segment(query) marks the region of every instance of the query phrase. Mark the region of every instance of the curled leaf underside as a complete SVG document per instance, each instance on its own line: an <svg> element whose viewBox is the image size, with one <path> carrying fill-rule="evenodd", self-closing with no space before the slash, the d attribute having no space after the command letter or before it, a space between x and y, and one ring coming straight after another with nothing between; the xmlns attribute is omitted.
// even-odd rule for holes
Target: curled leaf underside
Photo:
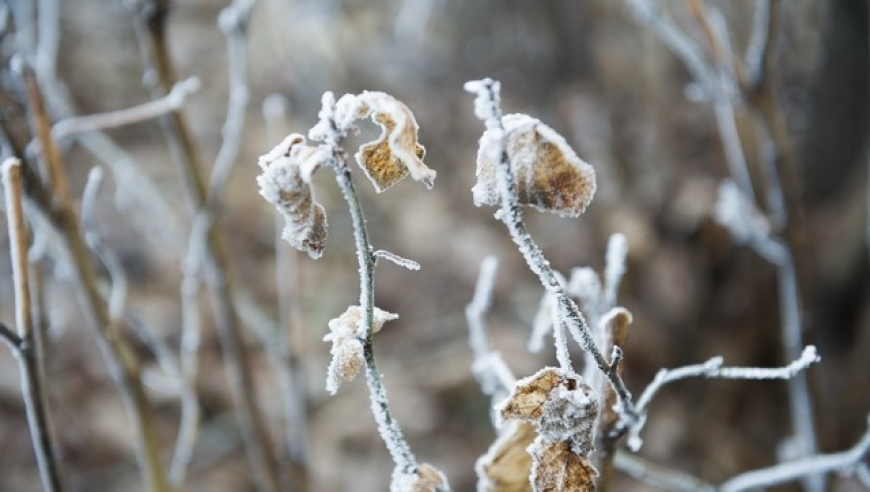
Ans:
<svg viewBox="0 0 870 492"><path fill-rule="evenodd" d="M355 157L378 192L382 192L410 174L414 180L423 182L427 188L432 188L436 173L425 165L422 160L425 155L425 149L418 141L418 126L412 112L406 105L389 95L381 92L365 92L357 96L360 105L358 113L361 117L370 115L372 120L381 127L382 131L378 139L361 146Z"/></svg>
<svg viewBox="0 0 870 492"><path fill-rule="evenodd" d="M282 236L290 245L314 258L321 256L327 237L327 221L324 208L314 200L311 184L311 176L330 157L324 148L305 145L305 137L299 134L291 134L268 153L259 158L258 163L263 172L257 177L260 193L266 200L274 205L285 221L285 225Z"/></svg>

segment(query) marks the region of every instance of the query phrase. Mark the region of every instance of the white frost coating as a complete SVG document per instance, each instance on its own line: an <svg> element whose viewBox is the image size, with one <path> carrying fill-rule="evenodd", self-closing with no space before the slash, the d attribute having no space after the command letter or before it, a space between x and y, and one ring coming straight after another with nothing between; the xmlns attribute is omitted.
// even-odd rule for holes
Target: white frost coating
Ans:
<svg viewBox="0 0 870 492"><path fill-rule="evenodd" d="M321 205L314 200L311 184L311 179L314 172L329 160L329 151L323 147L314 147L305 144L305 139L302 135L293 133L289 135L269 152L258 159L258 164L263 172L257 178L261 196L274 205L285 220L285 227L282 233L282 238L295 248L308 253L313 258L318 258L322 253L327 236L325 211Z"/></svg>
<svg viewBox="0 0 870 492"><path fill-rule="evenodd" d="M372 253L376 260L382 258L402 267L412 271L418 271L421 267L419 263L386 250L377 250Z"/></svg>
<svg viewBox="0 0 870 492"><path fill-rule="evenodd" d="M391 479L390 492L448 492L450 488L448 481L445 475L439 470L430 465L424 463L420 465L415 472L410 472L403 470L400 466L395 467Z"/></svg>
<svg viewBox="0 0 870 492"><path fill-rule="evenodd" d="M602 301L604 305L602 309L609 309L615 306L618 288L622 278L626 270L626 259L628 251L627 241L625 235L618 233L613 233L609 239L605 259L604 286L603 297Z"/></svg>
<svg viewBox="0 0 870 492"><path fill-rule="evenodd" d="M497 128L501 119L500 98L500 82L487 78L485 79L466 82L463 89L475 95L474 106L474 113L477 118L485 122L487 129Z"/></svg>
<svg viewBox="0 0 870 492"><path fill-rule="evenodd" d="M577 454L588 455L593 449L593 436L598 408L598 402L591 388L580 382L580 387L570 390L560 385L552 391L548 399L543 406L543 412L538 429L541 437L550 442L571 441L572 449Z"/></svg>
<svg viewBox="0 0 870 492"><path fill-rule="evenodd" d="M717 201L714 206L713 217L719 224L728 229L734 241L740 244L746 244L757 238L769 236L770 226L767 220L761 215L757 209L741 191L734 181L727 179L720 184Z"/></svg>
<svg viewBox="0 0 870 492"><path fill-rule="evenodd" d="M580 300L580 301L588 311L595 309L597 310L600 302L602 288L598 274L591 267L572 268L570 279L566 290L567 294Z"/></svg>

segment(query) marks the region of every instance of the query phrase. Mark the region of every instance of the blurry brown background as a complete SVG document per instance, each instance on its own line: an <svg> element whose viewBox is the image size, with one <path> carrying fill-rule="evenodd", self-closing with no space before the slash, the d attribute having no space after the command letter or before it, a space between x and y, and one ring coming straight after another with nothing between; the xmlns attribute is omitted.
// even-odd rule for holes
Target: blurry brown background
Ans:
<svg viewBox="0 0 870 492"><path fill-rule="evenodd" d="M688 71L618 1L411 0L386 2L259 0L250 23L250 101L241 153L232 175L221 221L232 243L232 271L241 287L271 314L276 313L273 213L255 189L256 159L280 139L268 137L260 107L267 94L280 93L289 101L285 131L305 132L315 123L322 91L384 90L405 102L416 114L429 165L439 173L433 191L407 181L379 196L357 172L373 245L419 261L423 270L413 273L383 262L377 270L377 306L401 315L377 336L377 351L393 409L418 457L447 471L455 491L474 490L473 462L493 440L485 399L471 375L463 308L470 299L480 259L492 253L502 260L489 324L493 342L519 376L552 362L554 354L529 355L524 349L541 290L490 209L476 209L471 202L476 144L483 125L472 116L472 97L462 91L462 82L487 76L501 80L504 112L527 112L557 129L598 172L599 193L585 216L569 220L528 211L528 225L557 270L586 265L601 269L607 237L618 230L627 236L631 253L619 301L635 314L626 354L627 384L637 395L659 368L700 362L720 353L729 365L782 365L775 269L747 249L735 245L710 216L719 180L728 175L710 104L687 100ZM850 447L865 429L870 402L870 272L867 239L868 5L862 0L797 0L785 2L773 74L798 159L806 224L807 342L817 344L824 361L811 369L821 448L830 452ZM300 259L300 334L308 397L312 489L317 492L386 490L392 464L375 430L363 381L347 384L331 399L323 390L330 345L321 342L327 322L357 300L357 270L347 212L331 177L324 171L317 176L317 198L327 206L331 235L321 260ZM62 272L46 268L50 323L49 374L52 409L66 479L74 492L140 490L126 417ZM738 472L775 463L778 446L790 432L783 382L688 381L667 389L652 406L642 455L717 483ZM114 182L102 193L100 219L106 243L121 255L131 283L128 310L174 347L178 345L180 261L190 220L177 175L156 121L109 131L157 183L178 214L168 219L142 209L147 220L165 222L170 241L147 236L113 206ZM120 109L149 99L129 14L120 0L61 1L60 68L81 114ZM214 24L224 1L178 0L169 18L169 41L179 77L198 76L204 84L185 107L207 162L219 147L227 94L225 40ZM215 335L207 319L202 359L203 431L188 482L190 491L252 491L233 419ZM6 350L0 350L0 491L40 490L21 401L16 362ZM178 414L178 403L161 388L159 370L144 346L163 443L171 450ZM280 413L279 389L256 336L250 335L259 395L272 423ZM742 51L750 31L753 1L710 2L725 14L735 47ZM77 194L96 158L73 145L66 153ZM13 322L11 282L0 282L0 321ZM623 476L614 490L649 490ZM15 41L4 34L1 54L7 62ZM0 261L0 278L10 279L9 261Z"/></svg>

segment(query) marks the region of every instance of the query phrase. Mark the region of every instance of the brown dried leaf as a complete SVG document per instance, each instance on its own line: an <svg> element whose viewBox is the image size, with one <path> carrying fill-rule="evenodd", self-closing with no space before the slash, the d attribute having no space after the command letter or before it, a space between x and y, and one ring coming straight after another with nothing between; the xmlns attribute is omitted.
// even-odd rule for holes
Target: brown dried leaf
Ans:
<svg viewBox="0 0 870 492"><path fill-rule="evenodd" d="M529 449L533 457L533 465L530 478L535 492L591 492L595 490L594 482L597 472L587 457L573 452L569 442L546 443L539 439Z"/></svg>
<svg viewBox="0 0 870 492"><path fill-rule="evenodd" d="M502 122L505 129L505 145L513 176L516 183L519 203L531 206L541 211L555 213L561 216L576 217L583 213L593 197L596 189L595 171L591 166L579 158L562 136L538 120L523 114L511 114L503 117ZM477 183L472 190L475 204L496 206L500 205L500 194L498 190L497 171L493 158L499 152L493 152L493 148L499 146L498 133L488 129L481 137L477 160Z"/></svg>
<svg viewBox="0 0 870 492"><path fill-rule="evenodd" d="M503 420L518 419L537 422L543 415L543 405L548 399L552 390L561 384L571 384L568 379L564 378L560 370L551 367L547 367L532 375L517 382L511 394L505 402L501 404L500 415Z"/></svg>
<svg viewBox="0 0 870 492"><path fill-rule="evenodd" d="M324 209L319 203L315 202L311 188L311 176L328 158L328 152L323 148L306 145L304 136L297 134L291 134L269 152L259 158L258 163L263 172L257 179L261 195L276 207L285 220L285 227L282 233L282 238L295 248L308 253L313 259L321 256L327 237L327 223Z"/></svg>
<svg viewBox="0 0 870 492"><path fill-rule="evenodd" d="M378 139L361 146L355 157L378 192L382 192L409 174L415 181L422 181L429 189L433 186L436 173L425 165L422 160L425 155L425 149L418 141L418 126L412 112L406 105L389 95L381 92L365 92L357 96L362 105L359 112L362 117L371 114L372 121L381 126L382 132Z"/></svg>
<svg viewBox="0 0 870 492"><path fill-rule="evenodd" d="M509 422L504 425L497 440L493 443L489 450L477 462L475 467L478 477L478 491L487 492L532 492L532 487L529 479L532 465L532 459L527 449L535 439L537 434L533 425L525 422Z"/></svg>

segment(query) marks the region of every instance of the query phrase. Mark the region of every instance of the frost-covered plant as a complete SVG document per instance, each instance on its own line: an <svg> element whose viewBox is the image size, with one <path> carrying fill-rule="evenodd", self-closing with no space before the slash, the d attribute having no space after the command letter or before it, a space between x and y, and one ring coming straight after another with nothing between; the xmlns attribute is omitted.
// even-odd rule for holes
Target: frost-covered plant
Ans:
<svg viewBox="0 0 870 492"><path fill-rule="evenodd" d="M622 380L621 361L632 313L616 304L618 287L625 270L627 247L625 236L614 234L609 241L603 282L592 268L576 268L569 279L554 271L524 226L521 205L574 218L582 213L593 197L596 176L591 166L580 159L558 133L527 115L501 115L499 82L488 79L466 83L465 89L475 94L475 115L487 125L478 149L477 182L473 189L475 205L498 205L495 217L506 225L510 235L532 271L538 276L545 290L529 346L536 350L543 347L545 337L552 332L558 367L547 367L517 382L499 354L488 347L482 321L494 273L494 260L485 261L474 300L467 309L471 343L475 358L473 369L483 389L496 403L495 425L499 434L495 442L477 464L478 492L576 492L607 488L614 463L627 469L634 464L618 446L624 441L631 453L639 450L649 402L664 384L691 377L738 379L790 379L820 359L814 347L807 346L799 358L786 366L774 369L726 367L718 356L702 364L661 371L636 402ZM703 481L678 474L654 473L642 465L633 469L680 490L714 489ZM722 487L737 491L770 482L776 473L756 473L731 480ZM569 354L566 331L583 351L584 375L576 373ZM746 240L764 234L746 230ZM733 212L733 207L721 206L724 215ZM868 452L861 443L855 454ZM792 478L802 476L794 468Z"/></svg>
<svg viewBox="0 0 870 492"><path fill-rule="evenodd" d="M326 381L327 390L334 394L342 383L351 381L364 367L371 398L371 407L380 433L396 466L392 476L390 492L433 492L450 490L447 479L438 469L426 464L418 464L389 409L386 392L376 365L373 335L387 322L399 316L376 308L374 300L374 271L377 258L383 258L413 270L420 269L416 263L388 252L373 249L368 238L366 224L342 144L347 136L358 131L356 121L369 117L383 129L379 139L361 146L354 157L377 191L381 192L407 176L432 188L436 174L422 162L426 150L418 141L418 127L412 112L405 104L382 92L364 92L360 94L346 94L336 101L332 93L328 92L323 95L319 121L309 132L309 138L317 144L311 145L301 134L291 134L258 161L263 173L257 178L262 196L276 207L285 220L283 237L291 246L316 258L321 257L327 236L327 222L323 207L314 200L310 179L318 169L326 167L332 170L351 213L360 277L360 293L359 302L328 323L330 332L323 339L332 343L332 357Z"/></svg>

